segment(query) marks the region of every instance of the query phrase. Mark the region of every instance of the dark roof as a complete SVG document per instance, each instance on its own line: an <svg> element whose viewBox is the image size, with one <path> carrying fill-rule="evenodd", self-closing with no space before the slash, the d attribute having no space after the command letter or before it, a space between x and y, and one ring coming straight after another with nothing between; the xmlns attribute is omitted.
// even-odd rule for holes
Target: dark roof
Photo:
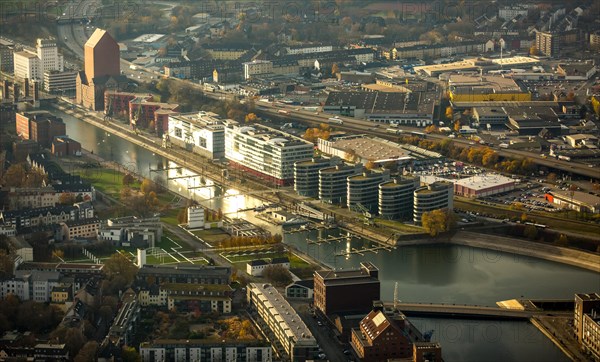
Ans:
<svg viewBox="0 0 600 362"><path fill-rule="evenodd" d="M304 287L311 289L314 289L314 279L308 279L306 280L300 280L293 283L293 285L296 285Z"/></svg>
<svg viewBox="0 0 600 362"><path fill-rule="evenodd" d="M271 264L277 264L290 263L289 258L285 257L282 257L278 258L274 258L271 260Z"/></svg>
<svg viewBox="0 0 600 362"><path fill-rule="evenodd" d="M250 261L247 263L251 266L258 266L263 265L267 265L269 264L265 261L261 259L258 259Z"/></svg>
<svg viewBox="0 0 600 362"><path fill-rule="evenodd" d="M69 214L78 208L71 206L58 205L60 206L54 206L38 208L3 211L2 215L5 220L14 218L19 217L30 217L37 216L41 214L51 214L56 215L62 213Z"/></svg>

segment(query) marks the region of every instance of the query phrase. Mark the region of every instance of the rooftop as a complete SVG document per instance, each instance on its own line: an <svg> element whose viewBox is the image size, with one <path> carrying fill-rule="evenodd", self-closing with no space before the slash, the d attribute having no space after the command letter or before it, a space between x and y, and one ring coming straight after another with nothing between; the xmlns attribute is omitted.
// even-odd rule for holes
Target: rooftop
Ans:
<svg viewBox="0 0 600 362"><path fill-rule="evenodd" d="M417 112L429 114L433 112L434 99L433 93L417 91L409 93L366 91L343 91L339 92L330 92L324 106L329 107L341 106L346 107L353 107L356 109L363 109L367 113L395 113L408 114Z"/></svg>
<svg viewBox="0 0 600 362"><path fill-rule="evenodd" d="M514 184L515 181L513 179L497 174L483 174L481 175L473 176L468 178L462 179L455 181L455 184L472 189L477 190L482 190L503 185L510 184Z"/></svg>
<svg viewBox="0 0 600 362"><path fill-rule="evenodd" d="M281 327L285 329L290 338L296 341L299 341L303 340L316 342L311 332L293 308L277 290L269 284L251 283L249 287L262 301L266 308L271 309L270 313L278 320Z"/></svg>
<svg viewBox="0 0 600 362"><path fill-rule="evenodd" d="M373 137L367 137L364 135L359 135L353 136L339 138L331 141L334 148L347 151L352 150L356 153L356 155L365 160L376 160L399 159L409 157L411 153L404 149L398 144L381 138Z"/></svg>

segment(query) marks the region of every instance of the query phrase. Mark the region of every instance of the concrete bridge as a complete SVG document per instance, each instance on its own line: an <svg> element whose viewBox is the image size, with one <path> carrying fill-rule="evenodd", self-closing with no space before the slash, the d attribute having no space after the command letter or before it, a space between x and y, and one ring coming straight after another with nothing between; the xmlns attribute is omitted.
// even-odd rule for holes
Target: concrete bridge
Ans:
<svg viewBox="0 0 600 362"><path fill-rule="evenodd" d="M439 303L441 304L427 303L397 303L397 308L403 313L408 316L415 316L464 319L510 320L527 320L536 315L546 315L550 314L557 315L572 315L572 312L562 312L531 310L518 310L484 306ZM384 307L393 308L394 304L387 302Z"/></svg>

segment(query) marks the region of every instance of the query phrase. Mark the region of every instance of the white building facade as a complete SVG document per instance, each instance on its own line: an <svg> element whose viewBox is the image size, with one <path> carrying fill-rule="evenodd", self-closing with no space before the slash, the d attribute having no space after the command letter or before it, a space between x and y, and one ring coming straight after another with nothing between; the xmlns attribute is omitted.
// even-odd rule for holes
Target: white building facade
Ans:
<svg viewBox="0 0 600 362"><path fill-rule="evenodd" d="M221 159L225 157L225 127L221 118L215 113L202 111L197 113L170 115L168 123L168 134L171 141L194 152L213 159Z"/></svg>
<svg viewBox="0 0 600 362"><path fill-rule="evenodd" d="M294 172L294 162L311 159L313 155L314 144L303 139L268 127L258 125L248 126L233 125L225 130L225 157L230 161L230 165L240 169L272 183L280 185L288 185L293 182Z"/></svg>

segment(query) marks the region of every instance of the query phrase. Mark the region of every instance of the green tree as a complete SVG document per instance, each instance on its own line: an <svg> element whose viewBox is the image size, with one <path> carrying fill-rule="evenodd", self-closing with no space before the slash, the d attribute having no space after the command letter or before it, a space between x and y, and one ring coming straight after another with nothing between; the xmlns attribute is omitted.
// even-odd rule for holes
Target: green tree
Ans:
<svg viewBox="0 0 600 362"><path fill-rule="evenodd" d="M129 259L120 253L114 253L110 258L105 261L104 265L104 270L109 278L113 278L117 276L122 276L125 280L127 285L131 284L135 277L137 273L138 269Z"/></svg>
<svg viewBox="0 0 600 362"><path fill-rule="evenodd" d="M280 265L270 265L265 268L263 272L263 276L274 285L282 287L290 284L293 280L291 275L289 271L284 267Z"/></svg>

